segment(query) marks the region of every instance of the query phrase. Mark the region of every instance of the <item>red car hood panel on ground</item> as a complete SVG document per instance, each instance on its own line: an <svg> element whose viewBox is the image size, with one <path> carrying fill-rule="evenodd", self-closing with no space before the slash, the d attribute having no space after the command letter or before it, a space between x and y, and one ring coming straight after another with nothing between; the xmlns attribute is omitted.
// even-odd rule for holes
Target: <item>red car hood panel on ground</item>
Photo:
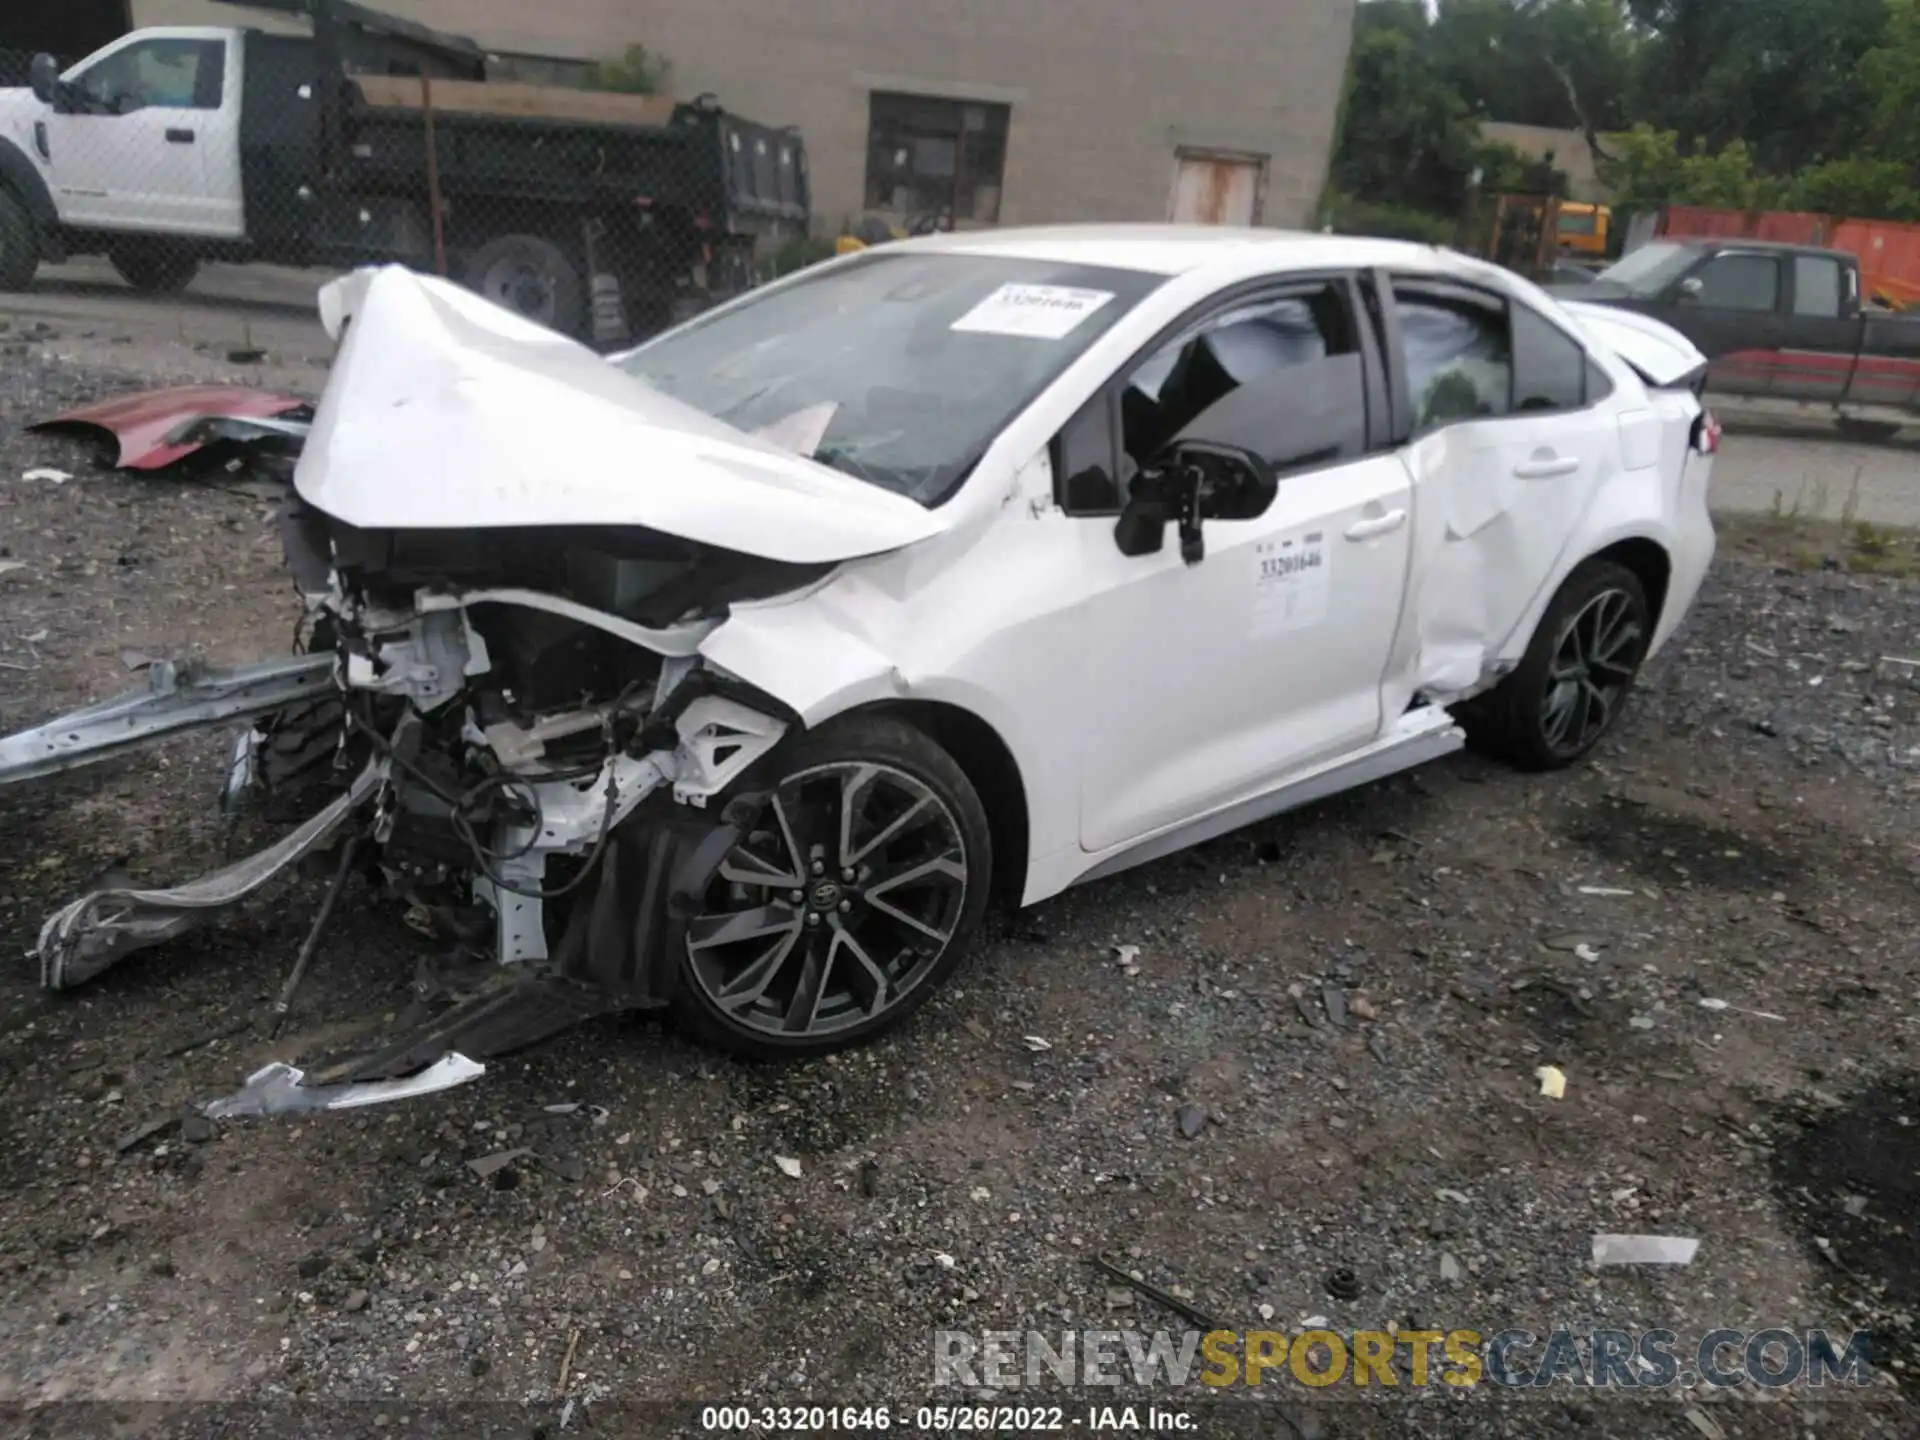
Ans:
<svg viewBox="0 0 1920 1440"><path fill-rule="evenodd" d="M189 386L133 393L74 410L28 427L37 430L71 426L90 426L111 432L118 444L117 467L144 471L164 468L201 448L200 443L168 444L165 439L186 421L210 415L252 419L276 417L307 406L310 402L299 398L242 386Z"/></svg>

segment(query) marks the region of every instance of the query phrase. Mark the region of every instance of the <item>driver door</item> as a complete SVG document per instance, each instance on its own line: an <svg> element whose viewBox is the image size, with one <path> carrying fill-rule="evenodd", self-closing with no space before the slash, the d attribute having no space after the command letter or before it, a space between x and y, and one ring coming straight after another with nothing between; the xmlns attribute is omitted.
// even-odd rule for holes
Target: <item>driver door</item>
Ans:
<svg viewBox="0 0 1920 1440"><path fill-rule="evenodd" d="M220 119L226 49L221 39L152 36L135 39L102 55L66 77L77 101L72 113L47 113L47 162L61 222L78 227L183 234L239 233L232 216L215 215L203 158Z"/></svg>
<svg viewBox="0 0 1920 1440"><path fill-rule="evenodd" d="M1274 787L1295 771L1373 742L1382 730L1382 683L1405 591L1411 527L1410 472L1384 444L1385 404L1377 347L1348 276L1274 286L1203 311L1084 409L1056 442L1055 484L1073 525L1088 588L1081 791L1081 845L1098 853ZM1189 565L1171 524L1158 553L1129 556L1115 542L1115 517L1134 475L1176 437L1243 443L1274 463L1280 484L1265 512L1252 519L1202 521L1203 557Z"/></svg>

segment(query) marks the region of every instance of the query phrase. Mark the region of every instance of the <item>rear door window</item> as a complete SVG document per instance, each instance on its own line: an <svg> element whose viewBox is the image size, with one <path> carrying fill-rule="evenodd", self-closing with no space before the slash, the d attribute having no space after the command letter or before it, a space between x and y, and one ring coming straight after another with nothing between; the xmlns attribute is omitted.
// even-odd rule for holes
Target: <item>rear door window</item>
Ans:
<svg viewBox="0 0 1920 1440"><path fill-rule="evenodd" d="M1794 258L1794 315L1805 317L1838 318L1842 313L1843 271L1839 261L1829 257L1801 255Z"/></svg>
<svg viewBox="0 0 1920 1440"><path fill-rule="evenodd" d="M1394 291L1417 434L1467 419L1495 418L1510 413L1514 359L1505 306L1490 298L1485 301L1448 291L1395 281Z"/></svg>

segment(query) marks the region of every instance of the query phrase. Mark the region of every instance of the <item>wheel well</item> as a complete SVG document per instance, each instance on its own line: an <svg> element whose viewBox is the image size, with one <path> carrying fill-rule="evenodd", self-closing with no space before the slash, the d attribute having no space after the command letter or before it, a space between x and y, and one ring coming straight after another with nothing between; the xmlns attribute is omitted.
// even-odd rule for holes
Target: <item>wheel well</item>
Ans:
<svg viewBox="0 0 1920 1440"><path fill-rule="evenodd" d="M1643 538L1632 538L1618 542L1595 554L1591 559L1611 561L1625 566L1639 579L1645 592L1653 625L1657 628L1664 608L1672 570L1671 559L1665 548L1655 541Z"/></svg>
<svg viewBox="0 0 1920 1440"><path fill-rule="evenodd" d="M930 736L955 759L977 792L989 821L994 856L993 892L1017 904L1025 885L1029 839L1029 815L1024 786L1015 758L997 732L981 718L956 706L934 701L899 701L876 707L908 722Z"/></svg>

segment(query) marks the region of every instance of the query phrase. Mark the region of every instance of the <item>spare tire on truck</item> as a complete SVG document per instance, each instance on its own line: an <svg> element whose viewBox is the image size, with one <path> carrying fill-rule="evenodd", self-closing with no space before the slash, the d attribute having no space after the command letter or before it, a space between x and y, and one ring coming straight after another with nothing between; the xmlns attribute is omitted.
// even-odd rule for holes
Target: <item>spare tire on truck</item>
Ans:
<svg viewBox="0 0 1920 1440"><path fill-rule="evenodd" d="M465 285L507 309L564 334L580 337L586 317L586 288L579 265L563 248L547 238L530 234L510 234L489 239L471 252L462 270Z"/></svg>

